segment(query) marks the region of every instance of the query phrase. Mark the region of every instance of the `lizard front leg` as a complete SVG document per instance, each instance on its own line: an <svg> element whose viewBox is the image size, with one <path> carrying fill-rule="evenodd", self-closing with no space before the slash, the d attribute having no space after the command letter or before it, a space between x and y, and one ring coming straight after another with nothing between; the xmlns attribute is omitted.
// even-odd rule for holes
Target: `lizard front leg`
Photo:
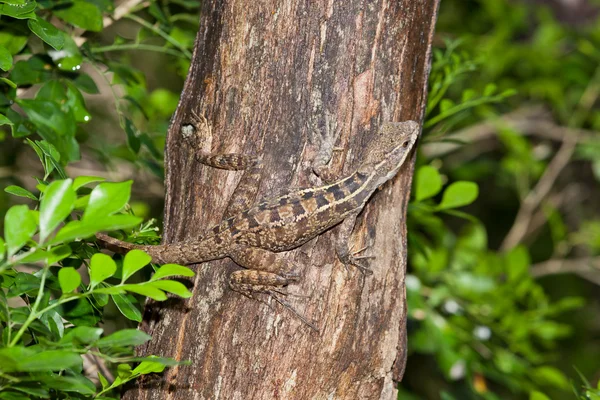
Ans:
<svg viewBox="0 0 600 400"><path fill-rule="evenodd" d="M336 252L338 257L345 266L352 265L358 268L363 273L367 276L373 273L366 265L363 259L366 258L373 258L366 256L355 256L355 253L351 249L349 243L350 237L353 231L359 211L357 211L347 216L338 228L338 232L335 238L334 237Z"/></svg>
<svg viewBox="0 0 600 400"><path fill-rule="evenodd" d="M201 163L215 168L229 170L244 170L244 174L240 182L234 192L229 202L224 215L225 219L235 215L242 211L251 207L254 203L259 186L262 170L262 162L256 157L237 153L215 154L210 154L201 150L201 142L204 137L211 136L211 128L206 118L192 113L192 122L183 124L181 128L181 133L184 139L189 142L191 146L194 150L196 159Z"/></svg>
<svg viewBox="0 0 600 400"><path fill-rule="evenodd" d="M284 289L287 285L299 281L300 275L297 271L296 267L293 263L278 256L273 252L259 248L247 246L237 246L229 253L229 257L239 265L248 269L244 270L235 271L230 275L229 284L230 288L250 298L258 300L255 294L266 294L293 313L302 321L318 332L318 328L305 317L296 310L282 297L288 294Z"/></svg>

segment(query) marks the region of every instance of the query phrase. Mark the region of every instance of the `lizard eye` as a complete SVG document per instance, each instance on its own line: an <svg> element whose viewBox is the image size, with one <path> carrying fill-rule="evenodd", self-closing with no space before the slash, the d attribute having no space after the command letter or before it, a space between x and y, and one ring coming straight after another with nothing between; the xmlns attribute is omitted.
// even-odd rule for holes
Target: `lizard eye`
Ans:
<svg viewBox="0 0 600 400"><path fill-rule="evenodd" d="M404 148L408 147L409 143L410 142L406 141L403 143L403 147L406 147Z"/></svg>

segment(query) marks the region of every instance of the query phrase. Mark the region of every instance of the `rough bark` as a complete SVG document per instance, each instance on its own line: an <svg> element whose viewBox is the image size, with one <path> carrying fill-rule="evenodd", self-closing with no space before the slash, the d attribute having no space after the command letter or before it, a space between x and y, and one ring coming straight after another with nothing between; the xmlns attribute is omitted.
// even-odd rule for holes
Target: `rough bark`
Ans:
<svg viewBox="0 0 600 400"><path fill-rule="evenodd" d="M167 138L166 169L165 243L193 238L218 222L242 174L200 166L178 132L182 123L189 121L192 112L205 116L213 129L203 148L213 152L235 152L262 155L265 168L258 196L271 196L283 187L307 187L319 182L312 172L312 163L323 141L334 137L335 145L344 149L333 154L332 169L340 174L350 171L361 158L361 151L383 121L422 120L424 113L431 46L438 0L358 1L324 1L211 0L205 1L191 69ZM406 315L404 277L406 264L406 205L409 197L413 165L412 160L372 198L356 224L353 237L356 250L366 245L374 274L365 277L355 268L346 270L334 255L331 231L284 255L303 267L304 280L290 289L307 297L288 297L289 302L321 328L317 334L273 301L272 308L231 291L226 284L229 273L238 267L230 259L197 265L198 274L193 281L193 299L148 304L143 328L154 337L141 351L191 361L191 365L168 369L162 377L145 380L125 394L128 399L325 399L391 399L396 397L395 381L402 378L406 356Z"/></svg>

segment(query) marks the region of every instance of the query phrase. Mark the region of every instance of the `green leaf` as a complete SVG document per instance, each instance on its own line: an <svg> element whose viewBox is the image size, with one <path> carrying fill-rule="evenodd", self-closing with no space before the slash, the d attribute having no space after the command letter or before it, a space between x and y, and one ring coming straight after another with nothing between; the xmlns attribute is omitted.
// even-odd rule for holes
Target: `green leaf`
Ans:
<svg viewBox="0 0 600 400"><path fill-rule="evenodd" d="M6 15L18 19L22 19L35 18L36 16L34 12L38 4L34 1L30 1L22 4L0 4L0 15Z"/></svg>
<svg viewBox="0 0 600 400"><path fill-rule="evenodd" d="M79 326L77 327L69 328L63 337L60 341L61 344L69 344L71 343L77 345L88 345L93 343L100 339L103 332L102 328L83 326Z"/></svg>
<svg viewBox="0 0 600 400"><path fill-rule="evenodd" d="M121 285L120 287L130 292L133 292L150 298L157 301L163 301L167 299L166 294L161 290L151 286L143 284L128 284L126 285Z"/></svg>
<svg viewBox="0 0 600 400"><path fill-rule="evenodd" d="M53 374L52 376L44 375L37 378L47 386L58 391L74 392L89 396L96 393L96 387L90 380L81 375L67 376L62 376Z"/></svg>
<svg viewBox="0 0 600 400"><path fill-rule="evenodd" d="M15 276L13 283L9 288L7 295L8 298L19 296L25 293L38 291L41 283L40 279L33 274L27 273L18 272Z"/></svg>
<svg viewBox="0 0 600 400"><path fill-rule="evenodd" d="M70 214L74 207L76 195L72 187L72 179L58 180L53 182L47 187L40 204L40 242L44 242L45 240L64 219Z"/></svg>
<svg viewBox="0 0 600 400"><path fill-rule="evenodd" d="M155 281L162 278L173 276L182 276L191 277L195 275L194 271L186 267L180 265L174 264L165 264L158 269L151 278L150 281Z"/></svg>
<svg viewBox="0 0 600 400"><path fill-rule="evenodd" d="M121 210L127 203L130 196L132 181L125 181L127 182L113 183L101 183L92 190L89 202L82 219L84 221L88 221L96 219L100 219L113 214Z"/></svg>
<svg viewBox="0 0 600 400"><path fill-rule="evenodd" d="M181 283L177 281L169 280L162 280L150 282L146 284L170 293L172 293L184 298L188 298L192 297L192 293Z"/></svg>
<svg viewBox="0 0 600 400"><path fill-rule="evenodd" d="M82 94L76 86L70 82L66 82L67 88L66 94L67 98L65 105L67 107L72 111L76 121L79 122L87 122L91 120L91 116L87 109L85 105L85 101Z"/></svg>
<svg viewBox="0 0 600 400"><path fill-rule="evenodd" d="M130 378L132 374L132 370L130 365L128 364L119 364L117 367L117 376L123 380L127 380L127 378Z"/></svg>
<svg viewBox="0 0 600 400"><path fill-rule="evenodd" d="M166 367L166 366L160 363L156 362L149 361L145 361L141 363L132 371L134 375L135 374L141 375L145 374L154 373L159 373L163 372Z"/></svg>
<svg viewBox="0 0 600 400"><path fill-rule="evenodd" d="M13 59L11 54L8 49L7 50L4 46L0 46L0 69L7 71L12 67L13 63Z"/></svg>
<svg viewBox="0 0 600 400"><path fill-rule="evenodd" d="M60 105L52 101L36 99L17 99L17 103L25 112L33 124L37 127L37 131L40 136L56 148L65 162L77 160L80 156L78 143L75 139L76 126L76 122L72 113L61 109ZM37 144L42 146L42 141Z"/></svg>
<svg viewBox="0 0 600 400"><path fill-rule="evenodd" d="M129 299L127 295L119 294L112 294L111 297L119 310L125 317L133 321L142 322L142 315L138 307Z"/></svg>
<svg viewBox="0 0 600 400"><path fill-rule="evenodd" d="M55 26L41 18L33 18L28 20L28 26L31 31L41 39L45 42L51 46L56 50L60 50L63 48L65 40L64 41L64 36Z"/></svg>
<svg viewBox="0 0 600 400"><path fill-rule="evenodd" d="M89 75L84 73L81 73L72 81L75 86L81 90L89 94L98 94L99 91L95 83Z"/></svg>
<svg viewBox="0 0 600 400"><path fill-rule="evenodd" d="M70 3L69 7L55 10L54 14L65 21L75 26L80 28L97 32L101 31L102 27L102 13L94 4L83 1L77 1L77 0Z"/></svg>
<svg viewBox="0 0 600 400"><path fill-rule="evenodd" d="M135 249L130 251L125 255L123 263L122 282L124 282L131 276L136 272L142 268L150 263L152 259L148 254L140 250Z"/></svg>
<svg viewBox="0 0 600 400"><path fill-rule="evenodd" d="M63 293L69 293L73 292L77 288L78 288L81 282L81 277L79 273L75 269L71 267L64 267L59 270L58 275L59 282L61 289Z"/></svg>
<svg viewBox="0 0 600 400"><path fill-rule="evenodd" d="M101 339L97 343L98 348L116 347L137 346L146 342L151 339L151 336L139 330L135 329L123 329Z"/></svg>
<svg viewBox="0 0 600 400"><path fill-rule="evenodd" d="M530 393L529 400L551 400L550 398L543 393L538 391L533 391L531 392Z"/></svg>
<svg viewBox="0 0 600 400"><path fill-rule="evenodd" d="M415 188L415 201L421 201L434 196L439 193L442 187L442 180L438 170L431 166L427 165L422 167L417 170Z"/></svg>
<svg viewBox="0 0 600 400"><path fill-rule="evenodd" d="M29 191L19 186L13 185L8 185L4 190L5 192L19 197L23 197L31 199L36 201L38 200L36 196L32 193Z"/></svg>
<svg viewBox="0 0 600 400"><path fill-rule="evenodd" d="M496 91L498 86L493 83L489 83L485 86L483 95L487 97L493 95Z"/></svg>
<svg viewBox="0 0 600 400"><path fill-rule="evenodd" d="M103 231L126 229L131 228L141 223L144 219L131 215L112 215L101 219L90 221L72 221L68 223L62 228L58 232L54 239L47 244L52 244L72 241L78 239L88 238L98 232Z"/></svg>
<svg viewBox="0 0 600 400"><path fill-rule="evenodd" d="M0 348L0 371L9 372L18 371L18 364L19 360L30 356L36 353L31 348L27 348L19 346L9 347Z"/></svg>
<svg viewBox="0 0 600 400"><path fill-rule="evenodd" d="M0 126L4 125L8 125L12 127L14 124L9 118L1 114L0 115Z"/></svg>
<svg viewBox="0 0 600 400"><path fill-rule="evenodd" d="M106 389L109 385L109 383L107 379L99 372L97 373L99 382L101 383L102 389Z"/></svg>
<svg viewBox="0 0 600 400"><path fill-rule="evenodd" d="M96 285L110 277L115 273L117 268L115 263L112 258L107 255L100 253L96 253L91 257L90 262L90 285L93 289Z"/></svg>
<svg viewBox="0 0 600 400"><path fill-rule="evenodd" d="M141 144L139 138L138 139L139 134L139 130L135 126L131 120L126 118L125 121L125 129L127 136L127 142L128 146L134 154L138 154Z"/></svg>
<svg viewBox="0 0 600 400"><path fill-rule="evenodd" d="M541 385L550 385L555 387L561 389L565 390L569 388L569 381L563 373L559 370L553 367L547 366L544 366L536 368L532 371L532 374L534 381Z"/></svg>
<svg viewBox="0 0 600 400"><path fill-rule="evenodd" d="M5 257L6 247L6 245L3 239L0 236L0 261L3 261Z"/></svg>
<svg viewBox="0 0 600 400"><path fill-rule="evenodd" d="M46 261L48 265L52 265L70 256L72 253L70 246L66 245L59 245L61 246L54 247L48 253Z"/></svg>
<svg viewBox="0 0 600 400"><path fill-rule="evenodd" d="M450 209L464 206L472 203L478 197L478 185L472 182L463 181L459 181L453 183L446 188L443 195L442 200L436 208L438 210Z"/></svg>
<svg viewBox="0 0 600 400"><path fill-rule="evenodd" d="M5 215L4 226L4 238L6 242L8 257L11 257L29 241L37 230L37 222L34 215L26 205L18 205L10 208Z"/></svg>
<svg viewBox="0 0 600 400"><path fill-rule="evenodd" d="M18 371L30 372L37 371L56 371L79 366L82 364L82 360L79 354L72 352L60 350L48 350L25 358L18 361L17 368Z"/></svg>
<svg viewBox="0 0 600 400"><path fill-rule="evenodd" d="M75 178L73 185L73 189L76 190L90 183L99 182L105 181L105 178L96 176L80 176Z"/></svg>

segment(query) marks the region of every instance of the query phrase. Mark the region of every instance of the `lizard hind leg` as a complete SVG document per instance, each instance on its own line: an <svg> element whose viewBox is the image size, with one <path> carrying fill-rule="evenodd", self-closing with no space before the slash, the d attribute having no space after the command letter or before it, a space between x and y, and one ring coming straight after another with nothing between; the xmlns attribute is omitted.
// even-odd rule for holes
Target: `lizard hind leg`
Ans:
<svg viewBox="0 0 600 400"><path fill-rule="evenodd" d="M238 246L230 252L229 257L239 265L248 269L233 272L230 277L229 286L234 290L250 298L258 300L256 294L264 294L269 296L293 313L301 320L316 331L318 331L314 324L292 307L283 297L288 295L285 287L300 280L300 276L295 265L291 262L281 257L278 257L276 253L259 248L246 246Z"/></svg>
<svg viewBox="0 0 600 400"><path fill-rule="evenodd" d="M270 297L291 312L304 323L319 333L319 329L302 314L292 306L282 297L289 294L282 288L288 285L291 280L270 272L251 270L240 270L234 272L230 275L229 284L231 289L247 297L264 303L271 307L269 304L261 300L257 295L264 294Z"/></svg>

